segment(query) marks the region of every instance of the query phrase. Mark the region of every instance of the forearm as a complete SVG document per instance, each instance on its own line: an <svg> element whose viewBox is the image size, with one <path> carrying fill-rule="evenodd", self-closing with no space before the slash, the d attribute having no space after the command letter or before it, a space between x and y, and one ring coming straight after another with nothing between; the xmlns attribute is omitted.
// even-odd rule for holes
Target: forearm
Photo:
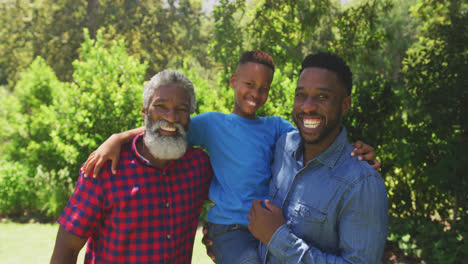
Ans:
<svg viewBox="0 0 468 264"><path fill-rule="evenodd" d="M324 252L308 243L294 234L286 225L282 225L274 234L268 245L268 254L273 256L281 263L336 263L334 264L343 263L355 263L348 260L350 259L345 259L344 257Z"/></svg>
<svg viewBox="0 0 468 264"><path fill-rule="evenodd" d="M63 227L59 227L59 231L58 232L54 249L51 259L50 264L61 264L76 263L78 255L80 251L84 245L86 243L87 239L76 236L66 231Z"/></svg>
<svg viewBox="0 0 468 264"><path fill-rule="evenodd" d="M73 263L73 264L77 263L78 252L66 251L54 251L54 252L51 259L50 264L64 264Z"/></svg>
<svg viewBox="0 0 468 264"><path fill-rule="evenodd" d="M339 264L362 263L375 263L365 252L363 252L359 249L348 249L344 252L340 252L332 253L324 251L318 248L298 237L285 225L283 225L274 234L268 246L268 254L273 256L280 263L300 263L309 264L322 263L326 264L328 263Z"/></svg>
<svg viewBox="0 0 468 264"><path fill-rule="evenodd" d="M142 127L138 127L140 128L137 128L112 135L111 137L112 137L122 144L128 143L132 141L135 136L144 132L146 128Z"/></svg>

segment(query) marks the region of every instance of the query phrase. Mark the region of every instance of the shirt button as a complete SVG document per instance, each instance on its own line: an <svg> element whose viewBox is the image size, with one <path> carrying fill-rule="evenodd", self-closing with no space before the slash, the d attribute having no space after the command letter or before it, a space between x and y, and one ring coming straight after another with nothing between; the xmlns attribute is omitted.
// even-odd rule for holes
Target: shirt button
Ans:
<svg viewBox="0 0 468 264"><path fill-rule="evenodd" d="M171 235L169 233L167 236L167 239L171 239Z"/></svg>
<svg viewBox="0 0 468 264"><path fill-rule="evenodd" d="M167 208L171 207L170 206L169 202L167 202L166 205Z"/></svg>
<svg viewBox="0 0 468 264"><path fill-rule="evenodd" d="M164 170L162 173L163 176L166 176L166 172Z"/></svg>

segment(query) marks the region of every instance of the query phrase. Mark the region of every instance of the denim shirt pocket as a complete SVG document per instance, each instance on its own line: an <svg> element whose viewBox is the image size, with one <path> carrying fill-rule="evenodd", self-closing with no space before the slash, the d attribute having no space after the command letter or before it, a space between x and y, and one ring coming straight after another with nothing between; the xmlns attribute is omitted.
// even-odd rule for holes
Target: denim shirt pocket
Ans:
<svg viewBox="0 0 468 264"><path fill-rule="evenodd" d="M312 241L316 239L322 235L323 231L324 225L327 219L327 214L318 209L312 207L302 203L297 203L294 207L294 217L292 221L290 221L291 228L292 228L294 233L306 241Z"/></svg>
<svg viewBox="0 0 468 264"><path fill-rule="evenodd" d="M307 205L299 202L300 203L297 203L294 209L298 216L306 221L315 222L323 222L326 220L327 214L317 209Z"/></svg>

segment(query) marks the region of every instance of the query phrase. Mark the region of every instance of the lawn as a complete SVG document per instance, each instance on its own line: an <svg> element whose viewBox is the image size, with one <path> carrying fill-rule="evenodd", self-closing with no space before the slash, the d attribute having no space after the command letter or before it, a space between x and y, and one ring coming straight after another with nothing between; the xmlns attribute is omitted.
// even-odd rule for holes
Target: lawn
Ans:
<svg viewBox="0 0 468 264"><path fill-rule="evenodd" d="M40 264L45 263L49 263L51 254L54 246L58 225L54 224L39 224L37 223L27 224L8 222L0 222L0 259L2 264L35 263ZM192 263L199 264L211 264L213 263L206 255L204 246L201 243L201 230L198 229L195 243ZM78 263L83 263L84 248L81 250Z"/></svg>

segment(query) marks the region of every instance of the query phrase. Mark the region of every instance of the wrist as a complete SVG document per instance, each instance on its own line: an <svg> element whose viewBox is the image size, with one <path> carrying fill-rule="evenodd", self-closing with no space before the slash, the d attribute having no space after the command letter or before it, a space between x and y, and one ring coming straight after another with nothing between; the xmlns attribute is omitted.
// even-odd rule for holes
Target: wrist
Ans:
<svg viewBox="0 0 468 264"><path fill-rule="evenodd" d="M126 132L117 133L112 135L111 137L114 142L118 142L120 144L124 144L130 142L136 135L132 134L134 133L129 133L129 131L124 131Z"/></svg>

